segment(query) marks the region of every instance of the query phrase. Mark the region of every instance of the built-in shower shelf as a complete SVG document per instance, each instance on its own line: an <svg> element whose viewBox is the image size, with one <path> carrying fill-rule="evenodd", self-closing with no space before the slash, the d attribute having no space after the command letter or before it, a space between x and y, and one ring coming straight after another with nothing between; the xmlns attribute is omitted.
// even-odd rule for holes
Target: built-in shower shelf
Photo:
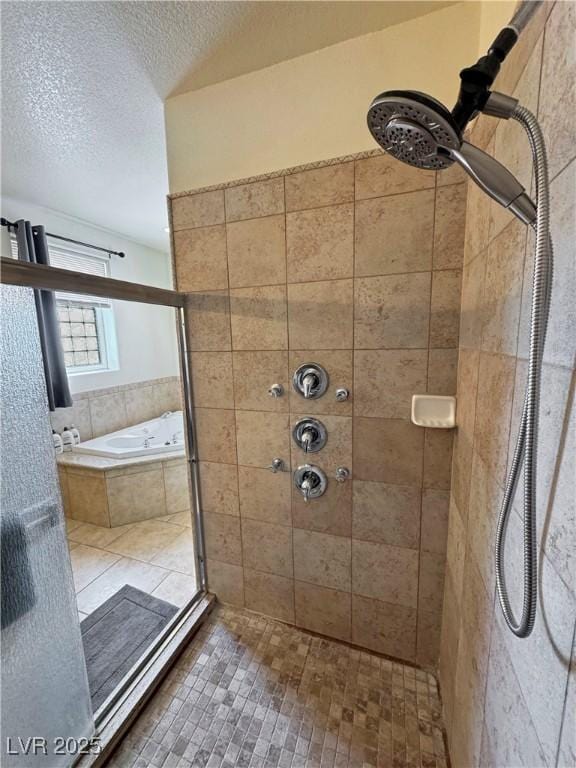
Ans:
<svg viewBox="0 0 576 768"><path fill-rule="evenodd" d="M411 420L415 425L428 428L449 429L456 427L456 398L451 396L417 395L413 395L412 399L411 416Z"/></svg>

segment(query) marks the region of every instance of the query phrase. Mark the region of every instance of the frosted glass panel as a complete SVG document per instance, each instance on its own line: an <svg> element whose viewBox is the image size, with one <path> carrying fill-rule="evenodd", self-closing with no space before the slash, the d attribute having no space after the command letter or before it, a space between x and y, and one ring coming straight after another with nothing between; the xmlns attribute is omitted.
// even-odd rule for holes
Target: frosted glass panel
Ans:
<svg viewBox="0 0 576 768"><path fill-rule="evenodd" d="M94 727L70 565L65 536L63 514L54 456L32 290L3 285L0 290L2 312L1 335L2 375L1 467L2 473L1 501L2 613L1 631L2 733L1 766L46 766L55 767L71 765L77 756L53 754L56 737L91 737ZM49 758L40 746L35 754L22 754L32 736L45 739Z"/></svg>

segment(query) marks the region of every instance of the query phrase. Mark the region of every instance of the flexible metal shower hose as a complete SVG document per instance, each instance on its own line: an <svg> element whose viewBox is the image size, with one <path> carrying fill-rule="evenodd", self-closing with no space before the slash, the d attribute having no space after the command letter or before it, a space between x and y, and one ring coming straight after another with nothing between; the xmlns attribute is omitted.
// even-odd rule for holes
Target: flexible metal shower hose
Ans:
<svg viewBox="0 0 576 768"><path fill-rule="evenodd" d="M512 115L524 128L529 138L535 169L536 193L535 247L527 383L519 431L499 516L496 535L496 583L499 600L507 625L516 636L524 638L530 635L533 629L536 615L538 582L537 578L538 566L536 515L538 420L542 361L549 311L553 272L553 254L549 219L550 213L548 171L544 139L539 125L534 115L526 108L518 105ZM524 571L524 584L522 614L518 622L514 616L505 579L504 552L506 531L512 510L519 476L524 465L524 488L523 511L524 545L523 555Z"/></svg>

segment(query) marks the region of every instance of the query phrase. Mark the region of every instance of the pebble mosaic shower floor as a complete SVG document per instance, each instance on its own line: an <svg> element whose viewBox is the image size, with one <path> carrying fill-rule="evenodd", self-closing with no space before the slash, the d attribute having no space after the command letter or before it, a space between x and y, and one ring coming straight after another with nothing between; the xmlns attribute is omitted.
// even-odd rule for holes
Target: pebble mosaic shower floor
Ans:
<svg viewBox="0 0 576 768"><path fill-rule="evenodd" d="M116 768L186 768L193 767L222 768L333 768L447 768L440 703L436 680L430 673L331 641L246 611L218 606L191 642L108 763Z"/></svg>

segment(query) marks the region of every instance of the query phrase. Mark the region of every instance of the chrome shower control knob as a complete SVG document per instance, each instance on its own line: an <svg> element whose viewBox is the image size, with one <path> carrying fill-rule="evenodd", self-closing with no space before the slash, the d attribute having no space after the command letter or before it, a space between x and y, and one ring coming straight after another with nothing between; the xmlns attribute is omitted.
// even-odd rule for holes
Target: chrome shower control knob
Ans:
<svg viewBox="0 0 576 768"><path fill-rule="evenodd" d="M306 399L315 399L321 397L327 390L329 380L328 375L324 368L316 363L307 363L300 366L295 372L293 376L293 384L294 390Z"/></svg>
<svg viewBox="0 0 576 768"><path fill-rule="evenodd" d="M282 385L276 383L270 386L268 390L268 394L273 398L277 398L281 397L284 393L284 389Z"/></svg>
<svg viewBox="0 0 576 768"><path fill-rule="evenodd" d="M327 486L327 480L323 471L319 467L312 465L306 464L298 467L294 473L294 485L299 490L303 497L305 502L319 497L323 495Z"/></svg>
<svg viewBox="0 0 576 768"><path fill-rule="evenodd" d="M306 453L311 453L320 451L325 445L327 441L327 431L324 425L319 420L311 418L304 418L297 422L292 431L293 438L297 445Z"/></svg>
<svg viewBox="0 0 576 768"><path fill-rule="evenodd" d="M342 467L338 467L335 473L335 478L338 483L342 483L349 479L350 475L350 470L346 467L340 466Z"/></svg>
<svg viewBox="0 0 576 768"><path fill-rule="evenodd" d="M335 394L336 396L336 400L340 402L347 401L349 397L349 390L346 388L342 387L337 389Z"/></svg>
<svg viewBox="0 0 576 768"><path fill-rule="evenodd" d="M269 469L274 473L280 472L284 470L284 461L279 457L273 459L271 464L264 468Z"/></svg>

